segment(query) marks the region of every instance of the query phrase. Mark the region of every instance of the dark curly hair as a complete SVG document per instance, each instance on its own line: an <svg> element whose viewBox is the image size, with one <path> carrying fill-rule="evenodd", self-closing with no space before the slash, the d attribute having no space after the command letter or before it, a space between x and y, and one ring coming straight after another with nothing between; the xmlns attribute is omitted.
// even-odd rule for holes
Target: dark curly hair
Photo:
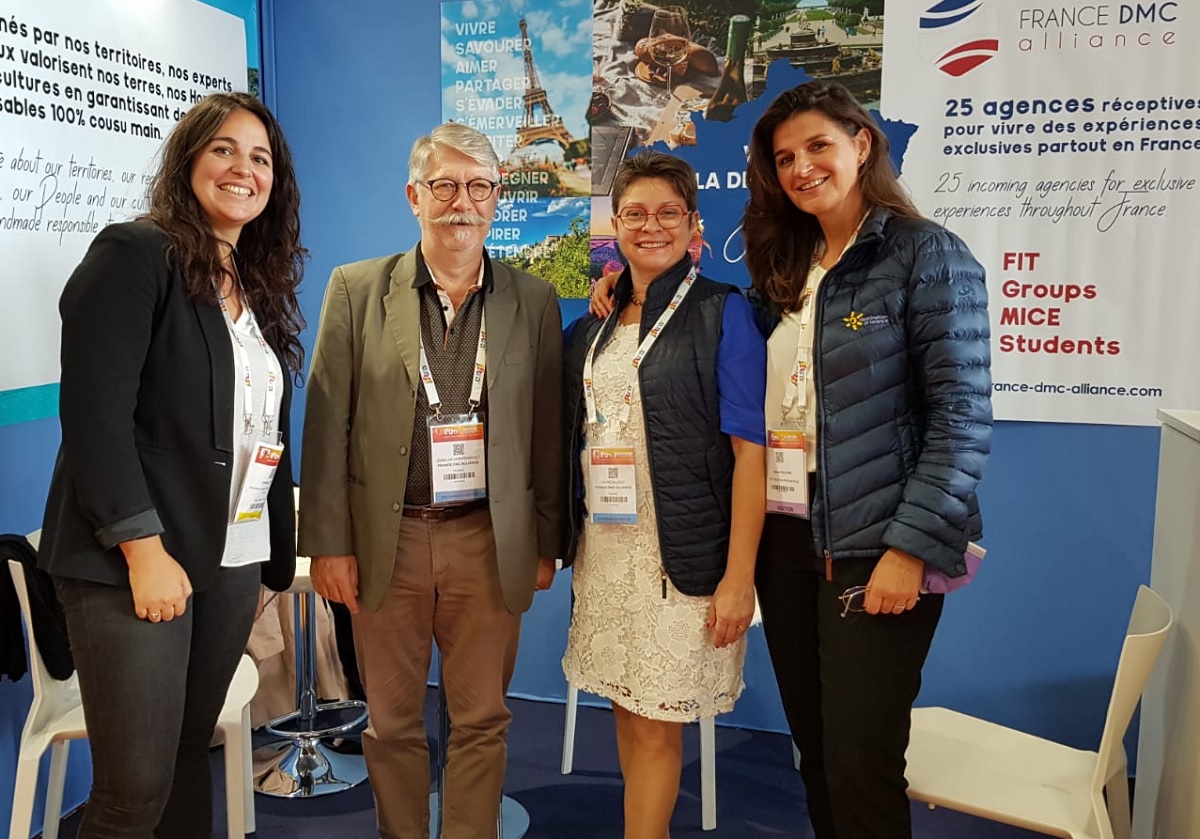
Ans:
<svg viewBox="0 0 1200 839"><path fill-rule="evenodd" d="M217 303L217 288L213 280L228 272L221 260L228 247L219 241L191 186L193 163L233 111L244 110L261 120L268 135L272 157L273 185L264 211L241 229L235 256L244 295L268 342L283 354L288 368L297 376L303 367L304 352L298 336L305 324L296 295L308 251L300 245L299 194L292 157L278 121L261 101L248 94L238 92L209 94L190 108L173 130L161 150L159 167L150 186L149 211L141 217L164 229L168 237L167 257L181 272L186 291L192 300Z"/></svg>
<svg viewBox="0 0 1200 839"><path fill-rule="evenodd" d="M743 215L742 231L746 249L746 265L755 289L781 311L798 309L813 256L824 236L816 217L796 207L780 185L775 163L774 136L777 129L791 117L813 110L820 111L853 138L864 128L872 135L869 155L860 168L858 182L866 209L887 208L899 216L917 218L921 216L898 180L890 160L888 140L874 120L842 84L826 81L812 81L783 92L769 105L752 130L746 183L750 196Z"/></svg>

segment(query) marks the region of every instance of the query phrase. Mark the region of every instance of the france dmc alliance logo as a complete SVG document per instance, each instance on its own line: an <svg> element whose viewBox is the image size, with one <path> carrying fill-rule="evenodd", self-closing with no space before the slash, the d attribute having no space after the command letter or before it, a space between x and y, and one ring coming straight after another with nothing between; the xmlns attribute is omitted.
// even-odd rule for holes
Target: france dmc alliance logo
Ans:
<svg viewBox="0 0 1200 839"><path fill-rule="evenodd" d="M994 57L1000 51L997 37L973 39L957 45L946 51L936 59L935 64L940 71L954 77L960 77ZM984 5L983 0L941 0L922 12L918 26L922 30L937 30L956 25L972 16Z"/></svg>

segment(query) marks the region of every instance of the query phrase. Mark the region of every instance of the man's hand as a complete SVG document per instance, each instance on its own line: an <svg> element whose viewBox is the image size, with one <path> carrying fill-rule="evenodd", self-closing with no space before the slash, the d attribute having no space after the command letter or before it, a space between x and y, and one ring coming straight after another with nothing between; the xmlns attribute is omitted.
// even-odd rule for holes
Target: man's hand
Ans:
<svg viewBox="0 0 1200 839"><path fill-rule="evenodd" d="M539 557L538 562L537 575L535 587L535 592L547 590L551 588L556 572L556 562L554 558Z"/></svg>
<svg viewBox="0 0 1200 839"><path fill-rule="evenodd" d="M311 557L310 578L316 593L328 600L341 603L347 606L351 614L358 614L359 609L358 596L358 564L353 555Z"/></svg>

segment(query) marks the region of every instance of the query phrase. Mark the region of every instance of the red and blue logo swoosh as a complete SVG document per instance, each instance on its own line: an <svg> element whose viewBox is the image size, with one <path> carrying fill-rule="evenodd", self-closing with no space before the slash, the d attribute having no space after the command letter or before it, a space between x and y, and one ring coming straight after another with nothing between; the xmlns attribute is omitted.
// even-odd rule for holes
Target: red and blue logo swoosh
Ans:
<svg viewBox="0 0 1200 839"><path fill-rule="evenodd" d="M982 6L983 0L942 0L924 11L920 17L919 28L924 29L937 29L955 24L965 19L976 12Z"/></svg>
<svg viewBox="0 0 1200 839"><path fill-rule="evenodd" d="M994 57L999 52L999 41L995 38L981 38L964 43L949 50L940 56L935 62L938 69L947 74L954 77L959 77Z"/></svg>
<svg viewBox="0 0 1200 839"><path fill-rule="evenodd" d="M999 40L994 37L976 37L955 46L941 54L935 61L935 65L942 73L958 78L991 59L999 52ZM960 23L973 15L983 7L985 0L940 0L920 14L919 29L926 31L940 30Z"/></svg>

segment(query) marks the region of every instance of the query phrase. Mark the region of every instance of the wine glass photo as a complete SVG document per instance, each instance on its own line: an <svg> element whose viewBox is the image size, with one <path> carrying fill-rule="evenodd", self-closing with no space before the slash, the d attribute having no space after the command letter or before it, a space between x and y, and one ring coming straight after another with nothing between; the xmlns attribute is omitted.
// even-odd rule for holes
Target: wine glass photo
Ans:
<svg viewBox="0 0 1200 839"><path fill-rule="evenodd" d="M673 98L675 95L672 84L672 71L687 59L689 51L691 35L686 8L679 6L665 6L654 10L648 34L650 44L649 48L650 56L653 62L667 71L667 88Z"/></svg>

